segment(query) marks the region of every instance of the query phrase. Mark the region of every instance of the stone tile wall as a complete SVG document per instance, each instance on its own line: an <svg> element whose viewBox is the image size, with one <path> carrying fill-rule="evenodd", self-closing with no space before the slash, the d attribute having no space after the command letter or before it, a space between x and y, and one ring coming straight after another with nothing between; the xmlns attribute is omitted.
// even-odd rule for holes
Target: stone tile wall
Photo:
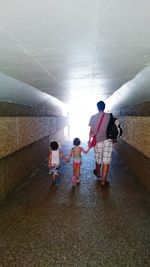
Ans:
<svg viewBox="0 0 150 267"><path fill-rule="evenodd" d="M43 160L47 158L48 152L49 142L53 140L57 140L61 146L61 144L65 138L64 133L64 128L68 123L67 117L60 116L62 117L0 117L0 177L0 200L2 200L8 193L25 179Z"/></svg>
<svg viewBox="0 0 150 267"><path fill-rule="evenodd" d="M130 107L125 107L117 110L115 114L119 119L121 123L123 130L123 136L120 138L118 143L113 147L119 152L120 156L124 161L140 182L142 182L149 191L150 189L150 133L150 101L144 103L140 103L137 105Z"/></svg>
<svg viewBox="0 0 150 267"><path fill-rule="evenodd" d="M146 156L150 158L150 117L142 116L125 116L120 118L121 124L123 128L123 134L122 138L125 142L133 147L137 150L144 154Z"/></svg>
<svg viewBox="0 0 150 267"><path fill-rule="evenodd" d="M129 168L135 176L137 178L137 182L139 182L144 185L147 190L150 191L150 158L149 158L139 151L137 150L133 147L125 142L121 140L119 140L118 143L115 144L115 150L119 153L121 158Z"/></svg>
<svg viewBox="0 0 150 267"><path fill-rule="evenodd" d="M26 146L43 138L50 135L54 135L59 129L61 129L67 125L67 118L65 117L0 117L0 141L1 139L0 146L0 158L2 158L16 151L21 149Z"/></svg>
<svg viewBox="0 0 150 267"><path fill-rule="evenodd" d="M0 200L4 198L10 191L27 179L25 178L32 173L34 169L36 169L39 164L46 158L48 153L49 137L45 137L27 146L20 150L19 150L0 160Z"/></svg>

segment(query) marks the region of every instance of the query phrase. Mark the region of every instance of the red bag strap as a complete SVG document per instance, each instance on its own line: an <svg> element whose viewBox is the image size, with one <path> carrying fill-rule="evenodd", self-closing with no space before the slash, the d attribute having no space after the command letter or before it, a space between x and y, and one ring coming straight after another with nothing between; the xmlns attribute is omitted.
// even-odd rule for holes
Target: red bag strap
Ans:
<svg viewBox="0 0 150 267"><path fill-rule="evenodd" d="M99 130L101 125L104 118L105 113L102 114L104 115L102 115L97 129L96 136Z"/></svg>

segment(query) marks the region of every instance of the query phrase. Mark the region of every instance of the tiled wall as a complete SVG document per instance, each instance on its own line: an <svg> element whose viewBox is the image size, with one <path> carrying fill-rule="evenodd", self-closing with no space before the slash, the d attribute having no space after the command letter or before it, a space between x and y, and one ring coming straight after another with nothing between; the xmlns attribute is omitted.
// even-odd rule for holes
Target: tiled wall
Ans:
<svg viewBox="0 0 150 267"><path fill-rule="evenodd" d="M137 178L146 188L146 189L150 191L150 102L145 102L147 103L142 103L131 107L127 107L123 108L119 111L117 111L115 115L120 119L123 130L123 135L115 146L115 149L120 153L120 157L122 158L129 168Z"/></svg>
<svg viewBox="0 0 150 267"><path fill-rule="evenodd" d="M0 117L0 138L1 136L0 148L0 199L3 199L11 189L12 189L23 180L27 176L47 157L48 153L49 142L52 140L57 140L61 144L64 138L64 128L67 124L67 118L63 117L24 117Z"/></svg>
<svg viewBox="0 0 150 267"><path fill-rule="evenodd" d="M65 117L0 117L0 141L1 139L0 146L0 158L4 157L16 151L21 149L26 146L43 138L50 135L54 135L59 129L64 127L67 123L67 118Z"/></svg>
<svg viewBox="0 0 150 267"><path fill-rule="evenodd" d="M57 140L61 146L61 144L65 138L64 133L64 128L68 123L68 118L63 116L60 108L49 106L44 105L40 107L34 108L18 105L7 103L0 104L0 170L0 200L2 200L8 193L25 179L38 166L41 162L47 158L48 152L49 142L53 140Z"/></svg>
<svg viewBox="0 0 150 267"><path fill-rule="evenodd" d="M150 117L142 116L126 116L120 118L122 127L123 127L123 137L122 137L125 142L133 147L137 150L145 155L145 156L150 157Z"/></svg>
<svg viewBox="0 0 150 267"><path fill-rule="evenodd" d="M33 171L40 163L40 162L44 160L47 155L48 150L49 138L50 137L45 137L27 146L20 150L13 153L8 156L1 159L0 162L0 200L4 198L7 194L9 192L23 181L24 181L29 174L33 172Z"/></svg>

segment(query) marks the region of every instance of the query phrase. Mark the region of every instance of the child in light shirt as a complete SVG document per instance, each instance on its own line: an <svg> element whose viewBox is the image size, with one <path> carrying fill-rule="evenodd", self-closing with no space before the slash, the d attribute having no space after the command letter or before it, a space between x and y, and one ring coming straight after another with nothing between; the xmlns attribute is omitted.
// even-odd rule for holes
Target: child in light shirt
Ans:
<svg viewBox="0 0 150 267"><path fill-rule="evenodd" d="M56 141L52 141L50 144L50 149L48 159L48 164L49 174L51 175L52 179L53 186L55 183L56 185L56 178L59 177L60 173L60 158L62 158L66 163L67 161L67 160L65 156L64 156L62 152L59 151L59 146L57 142Z"/></svg>

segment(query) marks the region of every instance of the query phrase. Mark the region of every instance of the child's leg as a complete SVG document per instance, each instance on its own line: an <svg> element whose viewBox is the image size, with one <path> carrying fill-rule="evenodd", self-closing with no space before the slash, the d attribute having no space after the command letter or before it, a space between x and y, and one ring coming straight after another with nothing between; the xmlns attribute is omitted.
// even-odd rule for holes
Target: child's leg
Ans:
<svg viewBox="0 0 150 267"><path fill-rule="evenodd" d="M49 173L51 180L52 178L52 182L54 185L55 181L54 168L51 166L49 169Z"/></svg>
<svg viewBox="0 0 150 267"><path fill-rule="evenodd" d="M77 181L78 184L80 181L79 176L80 178L80 169L81 163L75 163L74 166L75 164L74 169L74 176L76 177Z"/></svg>
<svg viewBox="0 0 150 267"><path fill-rule="evenodd" d="M73 176L76 176L76 164L77 163L73 162Z"/></svg>
<svg viewBox="0 0 150 267"><path fill-rule="evenodd" d="M60 184L60 170L59 166L56 166L54 172L55 180L55 184Z"/></svg>
<svg viewBox="0 0 150 267"><path fill-rule="evenodd" d="M76 164L76 177L79 177L80 175L80 164Z"/></svg>
<svg viewBox="0 0 150 267"><path fill-rule="evenodd" d="M74 162L73 163L73 172L72 181L72 185L75 186L77 182L76 173L77 164Z"/></svg>
<svg viewBox="0 0 150 267"><path fill-rule="evenodd" d="M80 183L80 169L81 163L79 163L77 167L77 174L76 175L77 179L77 183Z"/></svg>
<svg viewBox="0 0 150 267"><path fill-rule="evenodd" d="M52 183L55 184L56 184L56 181L59 176L60 169L59 171L59 166L52 166L51 169L52 179Z"/></svg>
<svg viewBox="0 0 150 267"><path fill-rule="evenodd" d="M52 176L52 183L55 184L56 179L56 175L54 173Z"/></svg>

